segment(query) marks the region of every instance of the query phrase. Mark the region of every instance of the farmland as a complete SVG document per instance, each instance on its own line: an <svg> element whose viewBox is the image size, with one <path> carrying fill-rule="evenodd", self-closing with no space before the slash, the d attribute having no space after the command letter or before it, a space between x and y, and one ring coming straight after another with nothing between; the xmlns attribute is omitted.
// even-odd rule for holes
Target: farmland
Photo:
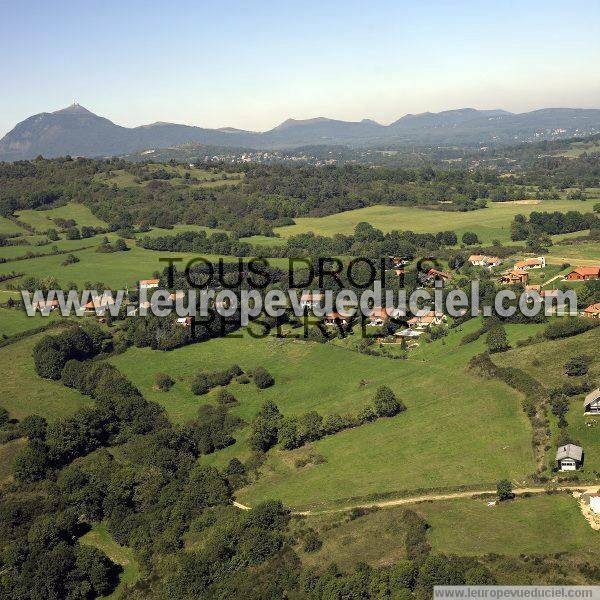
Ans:
<svg viewBox="0 0 600 600"><path fill-rule="evenodd" d="M496 239L504 243L510 242L510 223L516 214L528 215L531 211L566 211L571 210L592 211L592 204L565 200L544 201L504 202L488 203L488 208L469 212L444 212L413 207L402 207L377 205L320 218L295 218L295 225L278 228L274 231L284 237L312 231L317 234L331 236L337 233L350 234L358 222L365 221L385 232L393 230L409 230L417 232L435 232L445 229L454 230L460 238L465 231L476 232L482 242L489 243Z"/></svg>
<svg viewBox="0 0 600 600"><path fill-rule="evenodd" d="M503 384L479 379L463 370L468 358L481 349L479 342L466 347L457 347L459 338L478 324L473 322L430 346L439 348L435 359L396 361L366 356L334 346L289 340L218 339L166 353L157 353L144 349L131 349L111 361L142 390L146 397L164 405L174 419L181 421L192 417L199 405L212 398L194 396L189 389L191 378L197 370L225 368L236 362L245 370L262 364L268 368L277 381L275 387L260 391L249 385L231 384L229 388L241 404L233 411L249 421L266 399L273 399L284 414L298 414L314 409L323 414L357 412L370 401L378 385L388 384L409 408L404 414L321 439L313 444L313 450L327 460L315 467L295 468L295 459L306 453L306 448L288 452L277 450L270 453L262 475L256 483L240 492L239 497L251 504L268 497L278 497L295 507L333 503L349 498L429 488L491 483L503 475L523 479L534 470L529 425L521 411L518 395ZM232 456L247 455L241 432L239 443L206 459L222 465ZM169 373L177 382L169 393L153 390L153 375L160 370ZM482 423L486 423L484 437L471 437L468 432ZM456 384L450 387L444 384L449 378ZM462 460L466 452L473 460Z"/></svg>

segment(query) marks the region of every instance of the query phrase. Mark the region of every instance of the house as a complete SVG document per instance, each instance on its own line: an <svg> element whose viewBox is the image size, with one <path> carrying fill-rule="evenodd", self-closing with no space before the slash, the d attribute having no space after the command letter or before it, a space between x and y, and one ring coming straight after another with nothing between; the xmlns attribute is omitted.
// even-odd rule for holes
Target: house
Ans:
<svg viewBox="0 0 600 600"><path fill-rule="evenodd" d="M596 319L600 319L600 303L596 303L587 307L583 312L583 316L589 318Z"/></svg>
<svg viewBox="0 0 600 600"><path fill-rule="evenodd" d="M430 268L427 272L424 278L423 278L425 282L432 283L436 281L442 281L442 284L451 279L451 275L447 273L434 268Z"/></svg>
<svg viewBox="0 0 600 600"><path fill-rule="evenodd" d="M562 471L572 471L577 469L581 466L583 457L583 448L573 444L568 444L558 448L556 455L557 466Z"/></svg>
<svg viewBox="0 0 600 600"><path fill-rule="evenodd" d="M185 328L191 327L193 321L193 317L181 317L176 319L176 324Z"/></svg>
<svg viewBox="0 0 600 600"><path fill-rule="evenodd" d="M541 295L542 293L542 289L541 285L531 284L533 285L526 285L524 289L525 293L530 292L535 292Z"/></svg>
<svg viewBox="0 0 600 600"><path fill-rule="evenodd" d="M411 328L426 330L433 325L437 326L441 324L446 321L446 316L439 312L434 311L430 311L426 314L421 316L415 316L408 320L407 323L410 329Z"/></svg>
<svg viewBox="0 0 600 600"><path fill-rule="evenodd" d="M369 324L373 326L381 326L389 318L397 318L402 316L400 309L396 309L392 307L374 307L371 311L368 316Z"/></svg>
<svg viewBox="0 0 600 600"><path fill-rule="evenodd" d="M530 258L525 259L521 261L516 262L514 266L515 269L523 269L527 270L531 269L544 268L546 265L545 257L541 256L540 257Z"/></svg>
<svg viewBox="0 0 600 600"><path fill-rule="evenodd" d="M517 284L526 284L529 278L529 274L526 270L518 269L512 269L514 270L505 271L502 276L501 283L512 285Z"/></svg>
<svg viewBox="0 0 600 600"><path fill-rule="evenodd" d="M567 274L566 279L571 280L580 281L595 280L600 278L600 266L590 267L576 267L574 270Z"/></svg>
<svg viewBox="0 0 600 600"><path fill-rule="evenodd" d="M59 303L57 299L47 301L43 300L37 301L32 302L32 307L35 309L39 309L40 312L45 311L50 311L55 310L59 308Z"/></svg>
<svg viewBox="0 0 600 600"><path fill-rule="evenodd" d="M300 303L301 308L312 308L320 305L324 301L325 297L324 293L319 293L305 292L301 294Z"/></svg>
<svg viewBox="0 0 600 600"><path fill-rule="evenodd" d="M501 260L498 256L476 255L472 255L468 258L468 262L473 266L478 266L490 269L497 266L501 264Z"/></svg>
<svg viewBox="0 0 600 600"><path fill-rule="evenodd" d="M589 506L593 513L600 514L600 494L596 493L583 493L580 498L583 503Z"/></svg>
<svg viewBox="0 0 600 600"><path fill-rule="evenodd" d="M589 415L595 414L596 415L600 414L600 388L596 388L585 397L584 402L584 414Z"/></svg>
<svg viewBox="0 0 600 600"><path fill-rule="evenodd" d="M399 269L407 265L410 261L409 259L405 257L395 256L389 256L389 260L392 265L393 269Z"/></svg>
<svg viewBox="0 0 600 600"><path fill-rule="evenodd" d="M139 285L139 289L149 289L158 288L160 280L158 279L150 279L146 280L140 280Z"/></svg>
<svg viewBox="0 0 600 600"><path fill-rule="evenodd" d="M323 319L324 324L329 326L340 325L344 327L348 325L349 322L352 315L337 312L333 311L335 312L328 313Z"/></svg>
<svg viewBox="0 0 600 600"><path fill-rule="evenodd" d="M104 316L106 312L108 305L114 304L114 300L111 295L104 295L100 296L95 296L88 302L84 306L84 311L87 313L94 313L100 316Z"/></svg>
<svg viewBox="0 0 600 600"><path fill-rule="evenodd" d="M408 340L413 339L417 339L425 332L417 330L410 329L403 329L405 330L398 331L393 334L400 339L404 339Z"/></svg>

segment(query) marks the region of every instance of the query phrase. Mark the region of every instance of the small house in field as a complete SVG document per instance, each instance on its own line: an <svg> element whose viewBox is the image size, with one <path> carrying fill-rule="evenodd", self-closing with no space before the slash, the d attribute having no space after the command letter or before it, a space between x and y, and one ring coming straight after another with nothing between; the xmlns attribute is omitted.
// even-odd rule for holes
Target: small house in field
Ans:
<svg viewBox="0 0 600 600"><path fill-rule="evenodd" d="M158 288L160 280L158 279L150 279L146 280L140 280L139 285L139 289L151 289Z"/></svg>
<svg viewBox="0 0 600 600"><path fill-rule="evenodd" d="M583 448L574 444L568 444L558 448L556 455L556 459L557 465L560 471L572 471L576 470L581 466L583 458Z"/></svg>
<svg viewBox="0 0 600 600"><path fill-rule="evenodd" d="M533 258L528 258L521 261L516 262L514 266L515 269L521 269L525 270L545 268L546 262L545 257L541 256Z"/></svg>
<svg viewBox="0 0 600 600"><path fill-rule="evenodd" d="M325 325L330 326L339 325L344 327L348 325L351 317L351 315L344 313L332 312L324 316L323 321Z"/></svg>
<svg viewBox="0 0 600 600"><path fill-rule="evenodd" d="M320 306L323 301L324 301L325 297L324 293L318 292L305 292L301 294L300 303L301 308L312 308L316 306Z"/></svg>
<svg viewBox="0 0 600 600"><path fill-rule="evenodd" d="M596 388L585 397L584 402L584 414L589 415L600 415L600 388Z"/></svg>
<svg viewBox="0 0 600 600"><path fill-rule="evenodd" d="M583 503L589 506L593 513L600 514L600 494L596 493L583 493L580 498Z"/></svg>
<svg viewBox="0 0 600 600"><path fill-rule="evenodd" d="M535 292L541 295L542 291L542 289L541 285L531 284L533 285L526 285L524 290L526 294L527 293Z"/></svg>
<svg viewBox="0 0 600 600"><path fill-rule="evenodd" d="M442 323L446 321L446 316L442 313L431 310L427 314L419 316L415 316L407 321L409 328L414 329L426 330L433 326L441 325Z"/></svg>
<svg viewBox="0 0 600 600"><path fill-rule="evenodd" d="M490 269L497 266L501 264L501 260L498 256L476 255L472 255L468 258L468 262L473 266L478 266Z"/></svg>
<svg viewBox="0 0 600 600"><path fill-rule="evenodd" d="M47 301L43 300L37 301L32 302L32 307L42 312L48 312L59 308L59 303L57 299Z"/></svg>
<svg viewBox="0 0 600 600"><path fill-rule="evenodd" d="M526 284L528 280L529 276L528 271L520 269L515 269L508 271L504 272L501 279L501 283L510 285L521 284Z"/></svg>
<svg viewBox="0 0 600 600"><path fill-rule="evenodd" d="M410 260L408 258L399 256L389 256L389 260L391 264L393 269L400 269L408 264L409 264Z"/></svg>
<svg viewBox="0 0 600 600"><path fill-rule="evenodd" d="M191 327L193 321L193 317L189 316L187 317L183 317L177 318L176 323L177 325L182 327L187 328Z"/></svg>
<svg viewBox="0 0 600 600"><path fill-rule="evenodd" d="M595 319L600 319L600 303L596 303L591 305L584 309L583 314L584 317Z"/></svg>
<svg viewBox="0 0 600 600"><path fill-rule="evenodd" d="M373 307L371 311L368 316L368 320L370 325L375 326L381 326L389 318L397 318L402 315L400 310L392 307L382 307Z"/></svg>
<svg viewBox="0 0 600 600"><path fill-rule="evenodd" d="M573 270L567 274L566 279L574 281L581 281L596 280L600 278L600 266L590 267L585 266L583 267L578 267Z"/></svg>
<svg viewBox="0 0 600 600"><path fill-rule="evenodd" d="M441 281L443 285L444 284L451 279L451 275L448 273L434 268L430 268L427 272L424 278L424 281L431 284L437 281Z"/></svg>

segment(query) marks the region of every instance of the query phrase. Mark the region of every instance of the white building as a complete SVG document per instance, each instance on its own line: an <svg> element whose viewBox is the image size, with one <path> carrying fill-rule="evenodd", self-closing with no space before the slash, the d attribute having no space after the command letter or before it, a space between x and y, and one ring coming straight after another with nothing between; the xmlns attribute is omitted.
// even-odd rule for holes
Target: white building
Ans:
<svg viewBox="0 0 600 600"><path fill-rule="evenodd" d="M584 402L584 414L593 414L597 415L600 414L600 388L596 388L585 397Z"/></svg>
<svg viewBox="0 0 600 600"><path fill-rule="evenodd" d="M567 444L567 445L559 447L556 454L557 467L562 471L572 471L576 470L581 466L583 455L583 448L573 444Z"/></svg>

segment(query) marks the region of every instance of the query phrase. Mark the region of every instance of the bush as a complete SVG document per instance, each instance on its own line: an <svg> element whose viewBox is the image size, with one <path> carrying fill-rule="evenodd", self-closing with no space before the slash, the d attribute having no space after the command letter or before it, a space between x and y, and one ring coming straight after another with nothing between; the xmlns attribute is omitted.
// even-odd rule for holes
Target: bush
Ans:
<svg viewBox="0 0 600 600"><path fill-rule="evenodd" d="M305 552L309 553L317 551L321 548L323 544L322 540L318 534L313 528L308 529L304 538L304 543L303 548Z"/></svg>
<svg viewBox="0 0 600 600"><path fill-rule="evenodd" d="M581 376L587 374L589 367L589 365L593 360L591 356L585 355L579 355L573 357L565 363L565 374L570 377L577 376Z"/></svg>
<svg viewBox="0 0 600 600"><path fill-rule="evenodd" d="M233 394L229 392L225 389L220 389L217 395L217 401L222 405L230 405L237 404L237 400Z"/></svg>
<svg viewBox="0 0 600 600"><path fill-rule="evenodd" d="M513 498L514 496L512 489L512 485L510 481L506 479L499 481L497 485L497 496L500 501L504 501Z"/></svg>
<svg viewBox="0 0 600 600"><path fill-rule="evenodd" d="M260 389L266 389L274 384L274 379L270 373L263 367L259 367L255 368L253 372L253 379L256 386Z"/></svg>
<svg viewBox="0 0 600 600"><path fill-rule="evenodd" d="M557 319L549 323L544 330L544 336L548 339L558 339L577 335L598 326L599 322L596 320L573 317Z"/></svg>
<svg viewBox="0 0 600 600"><path fill-rule="evenodd" d="M509 349L510 347L505 329L500 323L491 328L486 337L486 343L491 353L503 352Z"/></svg>
<svg viewBox="0 0 600 600"><path fill-rule="evenodd" d="M9 414L7 409L3 407L0 406L0 429L9 423Z"/></svg>
<svg viewBox="0 0 600 600"><path fill-rule="evenodd" d="M173 386L175 382L169 375L165 373L160 372L155 374L155 384L158 389L165 392L170 390L172 386Z"/></svg>
<svg viewBox="0 0 600 600"><path fill-rule="evenodd" d="M26 437L30 440L35 439L40 440L44 440L46 435L47 423L46 419L38 415L27 415L18 425L18 431L21 436Z"/></svg>
<svg viewBox="0 0 600 600"><path fill-rule="evenodd" d="M374 401L374 410L378 417L391 417L407 409L396 397L392 390L387 386L381 386L377 389Z"/></svg>

